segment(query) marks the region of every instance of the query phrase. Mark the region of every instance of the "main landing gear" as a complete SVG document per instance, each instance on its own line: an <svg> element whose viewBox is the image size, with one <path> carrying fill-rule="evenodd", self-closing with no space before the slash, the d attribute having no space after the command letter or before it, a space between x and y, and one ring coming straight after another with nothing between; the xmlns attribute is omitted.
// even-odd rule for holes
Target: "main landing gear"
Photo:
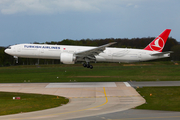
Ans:
<svg viewBox="0 0 180 120"><path fill-rule="evenodd" d="M86 63L83 63L83 66L88 68L93 69L93 66L88 63L90 62Z"/></svg>
<svg viewBox="0 0 180 120"><path fill-rule="evenodd" d="M88 68L93 69L93 66L89 64L90 62L89 58L84 58L85 62L84 64L83 62L83 66Z"/></svg>

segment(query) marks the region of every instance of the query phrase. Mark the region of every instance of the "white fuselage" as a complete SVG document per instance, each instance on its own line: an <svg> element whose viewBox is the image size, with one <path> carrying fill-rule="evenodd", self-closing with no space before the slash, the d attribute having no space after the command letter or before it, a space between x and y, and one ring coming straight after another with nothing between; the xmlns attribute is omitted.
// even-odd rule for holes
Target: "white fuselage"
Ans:
<svg viewBox="0 0 180 120"><path fill-rule="evenodd" d="M5 52L13 56L27 58L33 58L52 59L60 59L61 53L70 53L74 54L79 52L84 51L95 48L97 47L78 46L60 45L55 45L37 44L19 44L17 45L10 46L10 48L5 50ZM107 47L103 52L96 56L95 57L97 62L124 62L128 63L133 62L144 61L156 59L160 58L169 57L169 55L167 54L159 56L152 56L152 54L158 53L160 52L155 51L150 51L141 49L137 49L119 48L115 48ZM83 59L78 59L75 61L83 61Z"/></svg>

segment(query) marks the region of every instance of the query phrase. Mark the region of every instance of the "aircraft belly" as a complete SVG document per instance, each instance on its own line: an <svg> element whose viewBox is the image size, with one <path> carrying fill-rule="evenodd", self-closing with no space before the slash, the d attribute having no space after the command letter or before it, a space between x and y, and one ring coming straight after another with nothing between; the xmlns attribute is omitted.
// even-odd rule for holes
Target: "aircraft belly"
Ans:
<svg viewBox="0 0 180 120"><path fill-rule="evenodd" d="M112 55L104 53L102 54L101 54L97 56L96 57L96 61L109 62L113 62Z"/></svg>
<svg viewBox="0 0 180 120"><path fill-rule="evenodd" d="M60 59L60 52L58 51L43 51L43 52L37 49L31 50L33 49L29 50L24 50L18 53L17 52L15 56L21 57L24 58L33 58L48 59Z"/></svg>
<svg viewBox="0 0 180 120"><path fill-rule="evenodd" d="M39 55L40 58L47 59L60 59L60 51L55 51L45 50L47 51L43 50L45 51L41 51Z"/></svg>
<svg viewBox="0 0 180 120"><path fill-rule="evenodd" d="M104 57L100 56L96 56L96 61L99 62L105 62L106 60Z"/></svg>
<svg viewBox="0 0 180 120"><path fill-rule="evenodd" d="M113 62L126 62L124 63L136 62L140 61L140 59L137 55L133 55L129 54L128 55L120 56L122 57L117 56L113 56Z"/></svg>

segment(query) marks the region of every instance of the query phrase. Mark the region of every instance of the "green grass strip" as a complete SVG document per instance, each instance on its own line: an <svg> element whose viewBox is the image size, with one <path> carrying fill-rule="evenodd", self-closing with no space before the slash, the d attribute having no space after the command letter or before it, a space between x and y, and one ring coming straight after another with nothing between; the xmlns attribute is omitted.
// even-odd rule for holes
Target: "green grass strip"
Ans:
<svg viewBox="0 0 180 120"><path fill-rule="evenodd" d="M67 65L62 64L56 65L44 65L36 66L34 65L20 66L0 67L0 83L10 83L39 82L93 82L106 82L111 81L109 82L116 81L149 81L179 81L180 79L180 75L179 73L180 69L180 65L175 65L171 62L167 63L160 63L152 62L146 63L142 62L144 63L129 64L109 63L93 63L91 64L95 67L92 69L85 68L81 65L83 64Z"/></svg>
<svg viewBox="0 0 180 120"><path fill-rule="evenodd" d="M69 101L69 99L63 97L59 97L51 95L32 94L16 93L4 92L0 92L0 115L5 115L19 113L29 112L34 111L46 109L51 108L57 107L62 105L63 104L67 104ZM13 98L14 97L21 97L21 99L19 100L15 99L14 101Z"/></svg>
<svg viewBox="0 0 180 120"><path fill-rule="evenodd" d="M145 99L147 103L146 103L142 105L137 107L136 109L142 109L157 110L174 111L180 111L180 87L145 87L143 88L138 88L137 91L142 95L140 96L144 96Z"/></svg>

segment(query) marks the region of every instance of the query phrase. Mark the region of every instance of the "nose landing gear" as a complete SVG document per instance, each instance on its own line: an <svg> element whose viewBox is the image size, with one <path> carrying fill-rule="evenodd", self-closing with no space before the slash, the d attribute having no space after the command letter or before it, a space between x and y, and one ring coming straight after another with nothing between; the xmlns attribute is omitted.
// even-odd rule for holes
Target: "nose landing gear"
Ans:
<svg viewBox="0 0 180 120"><path fill-rule="evenodd" d="M16 56L14 56L16 63L18 63L18 57Z"/></svg>

